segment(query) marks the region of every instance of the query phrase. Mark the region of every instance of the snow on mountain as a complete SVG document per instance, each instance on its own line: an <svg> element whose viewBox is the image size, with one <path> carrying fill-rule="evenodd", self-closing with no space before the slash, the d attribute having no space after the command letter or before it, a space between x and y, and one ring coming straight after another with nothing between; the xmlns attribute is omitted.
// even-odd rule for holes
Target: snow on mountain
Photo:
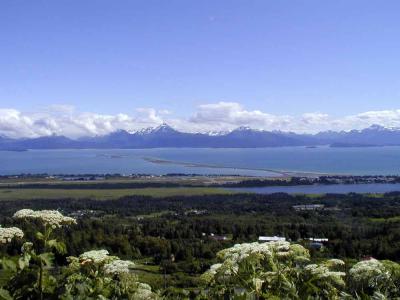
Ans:
<svg viewBox="0 0 400 300"><path fill-rule="evenodd" d="M18 139L0 138L0 149L48 149L71 148L143 148L166 147L215 147L219 148L230 147L242 148L259 147L300 146L330 145L338 147L400 145L400 128L388 128L376 125L360 130L343 131L339 132L331 131L322 132L315 134L300 134L288 132L259 130L244 126L228 132L213 131L204 133L195 133L181 132L164 123L154 128L147 128L135 131L118 130L107 135L83 138L74 140L61 136L50 136L28 139Z"/></svg>

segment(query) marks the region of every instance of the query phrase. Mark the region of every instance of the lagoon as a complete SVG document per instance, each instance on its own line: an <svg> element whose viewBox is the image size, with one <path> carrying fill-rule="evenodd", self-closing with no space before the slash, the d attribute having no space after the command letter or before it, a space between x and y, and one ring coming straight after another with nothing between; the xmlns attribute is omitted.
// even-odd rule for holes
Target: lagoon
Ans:
<svg viewBox="0 0 400 300"><path fill-rule="evenodd" d="M262 194L282 193L295 194L327 194L331 193L336 194L359 193L366 193L379 194L391 192L400 191L400 184L345 184L325 185L321 185L309 185L287 186L278 186L260 187L238 188L229 188L230 191L241 192L248 192Z"/></svg>

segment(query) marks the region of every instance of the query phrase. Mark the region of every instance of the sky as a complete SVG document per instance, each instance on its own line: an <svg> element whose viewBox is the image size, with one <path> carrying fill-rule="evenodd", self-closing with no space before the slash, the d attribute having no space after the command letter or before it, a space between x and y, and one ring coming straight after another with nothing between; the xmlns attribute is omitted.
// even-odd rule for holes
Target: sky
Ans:
<svg viewBox="0 0 400 300"><path fill-rule="evenodd" d="M71 0L43 1L1 0L0 6L0 135L15 137L32 137L55 134L73 137L106 134L118 129L134 130L166 122L183 131L207 131L230 130L239 126L248 126L259 129L304 132L359 129L375 124L400 128L400 32L400 1L354 0L321 1L317 0L217 0L144 0L140 1L130 0Z"/></svg>

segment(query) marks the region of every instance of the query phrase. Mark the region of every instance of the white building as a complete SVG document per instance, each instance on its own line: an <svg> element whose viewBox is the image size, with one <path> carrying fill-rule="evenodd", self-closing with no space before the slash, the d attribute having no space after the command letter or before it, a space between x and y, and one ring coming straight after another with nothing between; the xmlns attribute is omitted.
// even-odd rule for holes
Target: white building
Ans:
<svg viewBox="0 0 400 300"><path fill-rule="evenodd" d="M259 236L259 237L258 241L261 242L271 242L275 241L273 242L280 241L286 241L286 238L285 237L273 236Z"/></svg>
<svg viewBox="0 0 400 300"><path fill-rule="evenodd" d="M327 242L330 240L327 238L309 238L310 241L324 243L322 242Z"/></svg>
<svg viewBox="0 0 400 300"><path fill-rule="evenodd" d="M320 210L324 209L325 205L321 204L307 204L303 205L295 205L291 207L297 211L301 211L316 210Z"/></svg>

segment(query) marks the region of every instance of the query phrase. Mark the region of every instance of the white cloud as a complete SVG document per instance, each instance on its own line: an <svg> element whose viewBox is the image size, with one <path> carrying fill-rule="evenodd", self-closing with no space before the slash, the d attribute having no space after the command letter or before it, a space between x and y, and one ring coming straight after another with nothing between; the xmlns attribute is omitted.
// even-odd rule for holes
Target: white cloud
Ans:
<svg viewBox="0 0 400 300"><path fill-rule="evenodd" d="M29 136L36 135L35 130L34 121L30 118L24 115L20 112L14 109L0 109L0 134L2 135L14 137L15 136Z"/></svg>
<svg viewBox="0 0 400 300"><path fill-rule="evenodd" d="M387 126L393 127L397 127L400 126L400 109L398 110L394 110L374 111L364 112L349 118L358 120L364 124L368 125L369 124L383 124Z"/></svg>
<svg viewBox="0 0 400 300"><path fill-rule="evenodd" d="M137 113L135 117L135 122L143 125L148 124L148 126L151 126L155 124L159 124L163 122L163 120L161 116L160 117L160 112L153 108L137 108L136 111ZM162 114L165 114L164 110L163 112L162 110Z"/></svg>
<svg viewBox="0 0 400 300"><path fill-rule="evenodd" d="M156 126L162 123L162 119L157 115L157 111L153 109L139 109L136 116L131 116L124 114L109 115L92 113L81 113L70 109L66 110L58 110L47 109L38 113L23 113L14 109L0 109L0 136L6 136L15 138L26 137L35 137L53 135L63 135L74 138L85 136L90 136L103 135L120 129L127 130L135 130L151 126Z"/></svg>
<svg viewBox="0 0 400 300"><path fill-rule="evenodd" d="M326 130L346 130L366 128L374 124L389 127L400 127L400 109L394 110L370 111L338 118L334 118L325 113L317 112L306 113L299 116L276 115L258 110L247 110L241 104L233 102L219 102L215 103L200 105L191 116L184 118L176 118L169 110L159 110L152 108L138 108L131 114L124 113L116 114L99 114L88 112L79 112L74 107L66 105L54 105L33 113L26 113L10 108L0 108L0 136L6 136L15 138L26 137L35 137L51 135L63 135L74 138L85 136L103 135L120 129L130 131L157 126L164 121L180 131L191 132L222 131L231 130L240 126L248 126L255 129L288 131L313 133Z"/></svg>
<svg viewBox="0 0 400 300"><path fill-rule="evenodd" d="M231 129L241 126L247 126L258 129L265 129L269 130L278 129L282 129L290 123L292 118L288 116L278 116L262 112L258 110L249 111L244 109L239 103L229 102L221 102L214 104L210 104L200 105L193 117L188 120L196 124L208 124L214 127L220 128L224 130Z"/></svg>
<svg viewBox="0 0 400 300"><path fill-rule="evenodd" d="M302 115L301 121L305 124L320 124L321 122L325 122L329 121L329 116L328 114L318 113L306 113Z"/></svg>

